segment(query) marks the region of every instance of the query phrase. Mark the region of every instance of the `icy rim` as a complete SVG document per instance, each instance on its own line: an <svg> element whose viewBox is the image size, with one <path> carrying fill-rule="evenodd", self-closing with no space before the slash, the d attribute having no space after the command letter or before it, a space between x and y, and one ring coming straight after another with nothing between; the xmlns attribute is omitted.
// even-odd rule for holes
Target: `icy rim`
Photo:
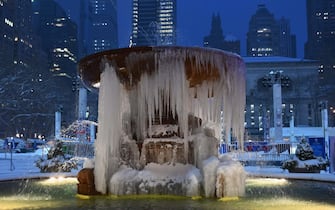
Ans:
<svg viewBox="0 0 335 210"><path fill-rule="evenodd" d="M104 63L103 59L111 61L120 69L125 68L125 60L131 53L132 57L136 52L138 55L143 54L152 55L156 54L160 52L173 51L178 55L180 54L176 52L189 53L191 52L195 56L203 54L207 54L211 56L206 59L211 59L212 55L220 56L225 60L230 57L240 61L243 64L243 59L237 54L230 52L212 48L194 47L170 46L142 46L140 47L136 47L115 49L104 51L98 53L92 54L81 59L78 65L78 71L81 78L87 87L92 89L94 87L93 85L100 82L100 75L104 69L100 67L102 63ZM207 60L207 64L208 62L211 60ZM154 56L151 57L154 59Z"/></svg>

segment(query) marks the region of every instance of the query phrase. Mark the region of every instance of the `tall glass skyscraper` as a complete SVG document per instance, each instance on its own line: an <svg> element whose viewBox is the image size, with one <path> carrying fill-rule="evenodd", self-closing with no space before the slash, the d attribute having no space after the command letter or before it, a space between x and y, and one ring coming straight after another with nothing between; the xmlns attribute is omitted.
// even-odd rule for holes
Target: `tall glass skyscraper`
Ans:
<svg viewBox="0 0 335 210"><path fill-rule="evenodd" d="M80 3L80 16L79 37L82 42L80 49L81 57L90 54L110 49L114 49L118 47L117 15L117 0L81 0Z"/></svg>
<svg viewBox="0 0 335 210"><path fill-rule="evenodd" d="M172 45L176 45L176 23L177 19L176 0L133 0L132 30L132 34L130 46L143 46Z"/></svg>

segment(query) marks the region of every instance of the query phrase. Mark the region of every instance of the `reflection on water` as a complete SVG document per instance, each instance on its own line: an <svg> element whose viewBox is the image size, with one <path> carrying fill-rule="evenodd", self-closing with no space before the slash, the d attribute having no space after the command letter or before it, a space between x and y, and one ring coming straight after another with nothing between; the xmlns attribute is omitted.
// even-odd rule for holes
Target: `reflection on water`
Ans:
<svg viewBox="0 0 335 210"><path fill-rule="evenodd" d="M165 210L179 210L183 209L192 210L219 210L223 209L236 210L277 210L318 209L326 210L335 209L335 184L331 183L300 181L297 180L293 181L282 179L247 179L246 188L246 196L238 199L233 199L225 201L219 201L215 199L203 199L193 200L189 198L176 198L166 197L152 198L148 197L116 198L110 196L80 197L76 196L77 182L75 178L68 178L66 179L40 180L10 181L0 183L0 209L94 209L130 210L134 209L151 210L156 209Z"/></svg>

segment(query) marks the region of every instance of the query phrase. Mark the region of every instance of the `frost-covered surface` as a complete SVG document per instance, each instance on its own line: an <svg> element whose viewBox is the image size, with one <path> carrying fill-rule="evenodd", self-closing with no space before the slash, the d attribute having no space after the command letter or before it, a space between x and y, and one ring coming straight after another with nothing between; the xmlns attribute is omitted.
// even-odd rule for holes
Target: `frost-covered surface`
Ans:
<svg viewBox="0 0 335 210"><path fill-rule="evenodd" d="M194 145L194 165L199 168L201 167L202 163L202 161L207 159L212 156L217 156L218 154L218 141L216 138L212 137L205 136L204 133L200 133L198 134L192 135L189 137L190 141L193 141Z"/></svg>
<svg viewBox="0 0 335 210"><path fill-rule="evenodd" d="M149 132L149 136L155 137L168 136L177 136L178 132L178 125L173 125L167 124L165 125L152 125L151 130Z"/></svg>
<svg viewBox="0 0 335 210"><path fill-rule="evenodd" d="M99 108L98 123L99 129L97 137L95 155L95 183L97 191L106 194L108 180L117 170L119 166L120 147L121 135L135 136L142 141L147 135L153 133L153 124L158 114L161 123L164 111L170 113L178 120L178 126L184 141L184 156L187 161L188 149L188 137L190 133L188 122L189 114L200 118L204 124L216 125L215 137L220 140L219 125L221 121L221 112L223 108L223 126L226 133L232 132L239 142L240 147L242 145L244 130L245 84L245 67L241 58L237 55L214 50L183 48L166 48L151 52L145 52L131 53L125 60L125 68L133 72L141 72L140 74L132 73L129 79L133 88L125 87L116 75L117 67L103 60L99 96ZM186 74L201 77L205 75L207 81L199 81L191 86ZM151 59L154 55L155 69L148 69L150 65L138 65L147 59ZM192 72L186 72L185 62L192 60ZM131 77L136 74L139 78Z"/></svg>
<svg viewBox="0 0 335 210"><path fill-rule="evenodd" d="M107 183L110 178L117 170L119 166L120 148L121 124L122 120L121 115L122 100L121 93L122 90L121 85L116 76L114 69L106 63L105 66L105 70L102 74L101 79L101 86L99 92L99 96L98 127L97 140L95 143L95 170L94 170L96 190L105 194L107 191Z"/></svg>
<svg viewBox="0 0 335 210"><path fill-rule="evenodd" d="M203 161L202 172L204 179L203 184L204 182L204 188L205 196L208 197L214 197L215 193L216 179L216 172L219 164L219 160L215 157L211 157L208 159Z"/></svg>
<svg viewBox="0 0 335 210"><path fill-rule="evenodd" d="M220 160L216 157L211 157L203 161L203 165L201 169L204 179L203 178L205 195L207 197L228 197L243 196L245 193L245 185L246 173L242 165L237 161L232 160L229 156L225 155L220 157Z"/></svg>
<svg viewBox="0 0 335 210"><path fill-rule="evenodd" d="M94 168L94 159L85 158L83 164L83 168Z"/></svg>
<svg viewBox="0 0 335 210"><path fill-rule="evenodd" d="M143 170L137 170L126 167L121 167L112 177L109 184L109 189L111 194L120 195L145 194L169 194L189 196L196 196L200 195L201 183L202 177L199 170L192 165L176 164L175 165L167 164L163 165L152 163L146 166Z"/></svg>
<svg viewBox="0 0 335 210"><path fill-rule="evenodd" d="M232 160L229 156L222 156L221 158L220 165L219 165L217 170L216 189L216 196L219 197L228 197L243 196L245 193L245 185L246 173L243 166L242 166L240 162Z"/></svg>
<svg viewBox="0 0 335 210"><path fill-rule="evenodd" d="M193 196L202 196L201 188L205 193L205 197L224 197L243 196L245 192L245 182L246 174L242 165L238 162L227 158L222 161L215 157L211 157L203 161L203 165L201 169L196 168L193 165L176 163L177 164L162 164L150 163L142 170L137 170L127 167L121 167L112 177L109 184L109 193L116 195L151 194L172 194L192 197Z"/></svg>

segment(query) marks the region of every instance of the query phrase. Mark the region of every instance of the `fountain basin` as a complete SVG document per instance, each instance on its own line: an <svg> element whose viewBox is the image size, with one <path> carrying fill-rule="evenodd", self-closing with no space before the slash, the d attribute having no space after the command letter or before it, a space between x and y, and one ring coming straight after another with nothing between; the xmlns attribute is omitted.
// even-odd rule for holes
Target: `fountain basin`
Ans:
<svg viewBox="0 0 335 210"><path fill-rule="evenodd" d="M0 195L1 209L71 209L75 210L84 209L149 209L173 209L177 210L186 209L206 210L215 209L249 209L266 210L281 209L294 210L299 209L312 210L316 209L329 210L334 209L335 206L334 195L335 184L331 182L305 181L297 180L258 178L247 178L246 183L246 194L243 198L227 200L222 202L215 199L208 199L200 198L194 199L183 197L147 195L132 197L134 196L121 196L117 197L113 196L76 196L76 187L77 181L74 177L70 179L56 180L40 179L42 180L20 180L0 182Z"/></svg>
<svg viewBox="0 0 335 210"><path fill-rule="evenodd" d="M107 51L88 56L80 61L78 70L84 83L91 87L99 87L99 100L98 133L95 148L95 159L94 174L96 190L102 194L115 193L108 184L115 174L119 173L122 167L127 167L135 171L140 171L152 163L157 163L162 165L180 163L185 165L190 164L196 167L204 178L203 162L209 158L218 156L217 143L222 137L222 130L226 132L225 139L232 134L239 142L238 147L242 147L244 132L245 80L245 68L243 60L238 55L220 50L206 48L167 46L159 46L157 47L144 47L126 48ZM157 127L167 129L160 133L156 132ZM215 186L204 187L212 193ZM243 173L229 176L236 177L244 177ZM211 170L215 178L217 173L216 168ZM198 183L209 183L205 179ZM125 194L128 190L122 190ZM217 163L214 167L221 165ZM215 185L215 181L210 182Z"/></svg>

